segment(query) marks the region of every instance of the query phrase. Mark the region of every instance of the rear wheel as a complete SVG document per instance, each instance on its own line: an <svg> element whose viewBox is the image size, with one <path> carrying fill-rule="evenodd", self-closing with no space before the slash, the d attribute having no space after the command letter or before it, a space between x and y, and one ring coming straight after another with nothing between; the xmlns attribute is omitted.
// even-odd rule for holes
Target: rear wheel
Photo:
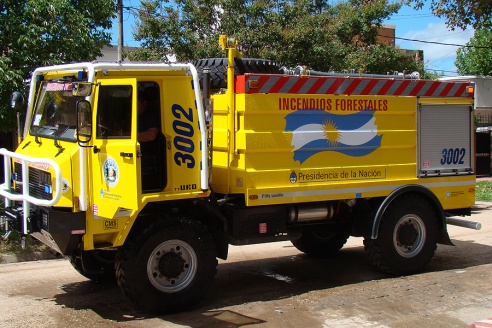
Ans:
<svg viewBox="0 0 492 328"><path fill-rule="evenodd" d="M138 308L150 313L170 313L182 310L197 302L200 298L209 288L213 282L216 271L217 262L213 240L206 228L201 223L182 217L177 218L170 218L150 226L119 252L116 263L118 283L123 291Z"/></svg>
<svg viewBox="0 0 492 328"><path fill-rule="evenodd" d="M383 215L378 234L378 238L374 240L368 239L364 240L365 249L373 265L380 270L387 273L398 274L408 274L416 272L420 270L430 261L434 254L436 247L436 243L438 228L438 219L437 215L429 202L422 197L417 195L406 195L394 201L389 207Z"/></svg>
<svg viewBox="0 0 492 328"><path fill-rule="evenodd" d="M341 229L336 229L324 227L313 230L308 230L302 231L302 234L300 238L291 240L292 244L299 250L307 254L322 257L327 257L335 255L346 243L349 237L349 233L344 231Z"/></svg>

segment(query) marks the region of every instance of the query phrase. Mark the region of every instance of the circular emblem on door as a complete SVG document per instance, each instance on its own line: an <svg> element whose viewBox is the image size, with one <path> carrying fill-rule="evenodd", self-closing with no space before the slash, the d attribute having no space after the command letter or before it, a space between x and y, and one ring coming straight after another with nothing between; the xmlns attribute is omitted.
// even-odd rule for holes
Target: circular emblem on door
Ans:
<svg viewBox="0 0 492 328"><path fill-rule="evenodd" d="M109 157L104 161L103 168L103 172L102 172L107 185L110 187L114 187L117 185L119 178L119 170L117 162L113 159L113 158Z"/></svg>

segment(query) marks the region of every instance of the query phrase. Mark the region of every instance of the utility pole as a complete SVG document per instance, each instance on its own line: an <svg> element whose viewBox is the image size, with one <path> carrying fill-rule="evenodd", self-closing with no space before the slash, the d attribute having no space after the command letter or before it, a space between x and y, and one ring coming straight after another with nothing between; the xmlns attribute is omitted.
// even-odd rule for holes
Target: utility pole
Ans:
<svg viewBox="0 0 492 328"><path fill-rule="evenodd" d="M123 5L122 0L118 0L117 5L117 9L118 29L118 61L120 64L123 60Z"/></svg>

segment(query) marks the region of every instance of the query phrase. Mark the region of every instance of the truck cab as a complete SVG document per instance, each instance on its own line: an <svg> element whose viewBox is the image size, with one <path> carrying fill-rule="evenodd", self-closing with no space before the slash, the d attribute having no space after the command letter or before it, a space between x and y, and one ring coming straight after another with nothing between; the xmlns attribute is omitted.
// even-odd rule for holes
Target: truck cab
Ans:
<svg viewBox="0 0 492 328"><path fill-rule="evenodd" d="M25 136L16 153L4 152L5 157L13 159L13 166L10 190L2 189L3 194L24 202L23 206L14 207L12 223L25 233L41 230L50 233L50 228L64 226L66 231L54 231L51 235L60 253L70 255L77 246L89 251L95 248L121 246L128 232L123 229L150 202L158 200L186 199L207 196L208 182L208 155L205 148L207 131L200 94L194 86L197 82L196 71L192 65L83 63L76 65L66 65L42 68L35 71L31 83L31 90ZM148 130L148 125L157 130L152 140L139 140L140 133ZM63 223L67 216L74 216L70 223ZM61 178L52 180L58 173ZM29 167L23 174L23 166Z"/></svg>

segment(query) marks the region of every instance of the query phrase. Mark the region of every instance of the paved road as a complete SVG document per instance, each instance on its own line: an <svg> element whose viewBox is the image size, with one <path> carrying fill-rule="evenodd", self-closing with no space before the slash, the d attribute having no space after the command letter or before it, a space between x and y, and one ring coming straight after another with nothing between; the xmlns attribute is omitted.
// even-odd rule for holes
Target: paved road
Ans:
<svg viewBox="0 0 492 328"><path fill-rule="evenodd" d="M374 271L365 256L360 238L352 238L337 258L325 260L311 258L300 253L288 242L272 244L232 247L229 261L220 263L214 289L194 308L187 312L167 316L153 317L135 312L115 284L98 285L88 281L77 273L66 260L26 262L0 265L0 327L112 327L116 326L131 327L307 327L468 327L475 322L492 317L492 203L480 203L473 218L483 224L481 232L450 226L450 234L456 247L439 245L435 257L424 273L405 277L392 277Z"/></svg>

